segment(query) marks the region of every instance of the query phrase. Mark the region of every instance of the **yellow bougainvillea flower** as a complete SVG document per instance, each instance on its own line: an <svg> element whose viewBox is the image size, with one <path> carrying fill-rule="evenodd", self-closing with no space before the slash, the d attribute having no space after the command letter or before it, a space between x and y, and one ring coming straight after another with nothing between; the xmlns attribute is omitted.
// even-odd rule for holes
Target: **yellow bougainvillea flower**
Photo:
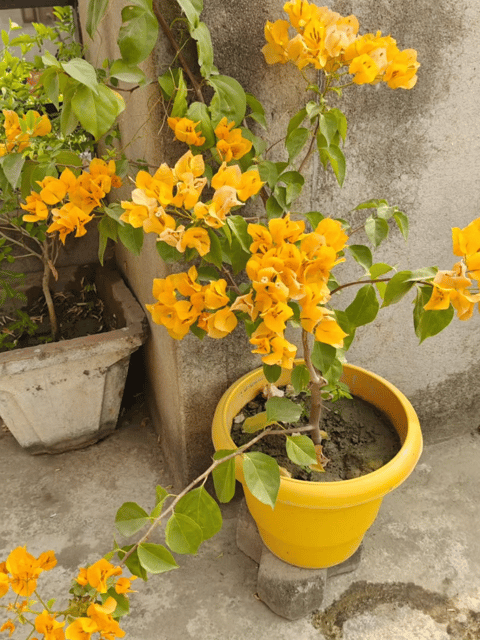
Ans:
<svg viewBox="0 0 480 640"><path fill-rule="evenodd" d="M453 270L449 271L438 271L433 281L433 288L432 295L428 303L424 307L425 310L438 310L447 309L451 303L455 309L460 320L468 320L473 314L474 305L480 301L480 294L472 294L466 290L473 282L465 276L467 266L463 262L459 262L454 265Z"/></svg>
<svg viewBox="0 0 480 640"><path fill-rule="evenodd" d="M206 309L215 310L221 308L228 304L230 300L227 294L226 295L227 284L226 280L222 279L210 282L204 289L204 300Z"/></svg>
<svg viewBox="0 0 480 640"><path fill-rule="evenodd" d="M7 573L1 572L0 573L0 598L4 596L8 591L9 589L9 579Z"/></svg>
<svg viewBox="0 0 480 640"><path fill-rule="evenodd" d="M235 315L228 306L224 308L220 309L213 314L209 314L206 323L199 325L206 330L209 337L216 339L220 339L231 333L237 325L238 321Z"/></svg>
<svg viewBox="0 0 480 640"><path fill-rule="evenodd" d="M44 180L36 182L41 187L40 196L41 198L46 204L53 205L58 203L65 198L67 191L67 184L61 179L51 176L47 176Z"/></svg>
<svg viewBox="0 0 480 640"><path fill-rule="evenodd" d="M358 31L359 27L358 19L355 16L351 15L340 19L333 24L327 27L325 35L325 48L329 56L333 58L340 56L354 40Z"/></svg>
<svg viewBox="0 0 480 640"><path fill-rule="evenodd" d="M35 111L32 113L34 113L36 120L32 133L32 137L42 137L50 133L52 129L50 120L46 114L42 115Z"/></svg>
<svg viewBox="0 0 480 640"><path fill-rule="evenodd" d="M261 314L261 316L267 328L275 333L280 334L285 330L287 320L293 316L294 312L286 303L277 303L270 306L268 310Z"/></svg>
<svg viewBox="0 0 480 640"><path fill-rule="evenodd" d="M333 318L324 317L315 329L315 337L316 341L328 344L337 348L343 347L343 340L349 335L344 332Z"/></svg>
<svg viewBox="0 0 480 640"><path fill-rule="evenodd" d="M255 320L258 314L255 310L252 290L248 293L237 297L230 307L232 311L237 311L245 313L249 315L252 320Z"/></svg>
<svg viewBox="0 0 480 640"><path fill-rule="evenodd" d="M75 237L80 237L88 233L84 226L94 217L87 214L81 209L71 202L67 202L61 209L52 209L53 221L47 229L48 233L58 232L61 241L64 245L67 235L75 231Z"/></svg>
<svg viewBox="0 0 480 640"><path fill-rule="evenodd" d="M7 620L0 628L0 633L7 631L9 632L9 637L13 636L12 635L15 630L15 625L12 620Z"/></svg>
<svg viewBox="0 0 480 640"><path fill-rule="evenodd" d="M39 557L37 561L41 569L45 571L48 571L52 569L56 566L57 562L54 551L50 550L42 553Z"/></svg>
<svg viewBox="0 0 480 640"><path fill-rule="evenodd" d="M379 68L374 59L370 55L365 53L353 59L349 66L349 73L354 75L353 82L356 84L366 84L373 83L376 79L379 72Z"/></svg>
<svg viewBox="0 0 480 640"><path fill-rule="evenodd" d="M123 577L118 579L115 585L115 589L116 593L120 594L131 593L135 592L134 590L130 589L131 583L138 578L136 576L132 576L129 578Z"/></svg>
<svg viewBox="0 0 480 640"><path fill-rule="evenodd" d="M93 603L88 607L87 612L88 617L93 621L102 637L111 640L116 637L120 638L125 636L125 632L120 627L117 621L114 620L111 615L115 610L117 603L113 597L109 597L103 605Z"/></svg>
<svg viewBox="0 0 480 640"><path fill-rule="evenodd" d="M121 205L125 212L120 216L120 220L129 224L135 228L139 228L143 226L144 222L148 219L150 215L154 214L158 208L158 203L156 199L147 195L142 189L134 189L132 192L132 201L121 201Z"/></svg>
<svg viewBox="0 0 480 640"><path fill-rule="evenodd" d="M250 169L242 174L237 190L238 197L244 202L251 197L259 192L265 183L261 180L260 175L257 169Z"/></svg>
<svg viewBox="0 0 480 640"><path fill-rule="evenodd" d="M465 260L468 271L468 275L475 280L480 281L480 252L479 252L466 256Z"/></svg>
<svg viewBox="0 0 480 640"><path fill-rule="evenodd" d="M233 129L235 124L233 121L229 123L226 117L221 119L214 131L218 141L216 147L223 162L228 162L233 159L238 160L251 150L252 146L252 142L242 136L241 128Z"/></svg>
<svg viewBox="0 0 480 640"><path fill-rule="evenodd" d="M337 253L341 251L345 248L348 238L347 234L343 230L342 225L339 221L328 218L324 218L317 226L314 233L322 235L325 239L326 245L332 247Z"/></svg>
<svg viewBox="0 0 480 640"><path fill-rule="evenodd" d="M416 72L420 65L417 61L417 52L413 49L409 49L399 52L385 70L384 80L390 88L395 89L399 88L410 89L416 84L417 80Z"/></svg>
<svg viewBox="0 0 480 640"><path fill-rule="evenodd" d="M464 256L473 254L480 251L480 218L478 218L462 229L456 227L452 228L453 253L458 256Z"/></svg>
<svg viewBox="0 0 480 640"><path fill-rule="evenodd" d="M82 586L86 586L88 583L87 573L87 569L82 567L81 569L80 567L79 573L76 579L76 582Z"/></svg>
<svg viewBox="0 0 480 640"><path fill-rule="evenodd" d="M147 218L143 220L143 229L145 233L153 233L160 234L167 229L175 229L175 219L164 211L164 210L161 206L154 211L149 213Z"/></svg>
<svg viewBox="0 0 480 640"><path fill-rule="evenodd" d="M178 181L179 180L184 180L184 174L191 174L197 178L203 175L205 169L205 165L203 157L201 154L195 155L189 150L184 155L179 158L174 167L174 173Z"/></svg>
<svg viewBox="0 0 480 640"><path fill-rule="evenodd" d="M26 551L26 547L16 547L9 555L6 561L6 566L7 570L10 575L10 584L14 592L22 596L30 596L36 588L37 580L42 570L37 561L31 554Z"/></svg>
<svg viewBox="0 0 480 640"><path fill-rule="evenodd" d="M23 215L23 220L27 222L34 222L43 221L47 219L49 212L47 205L43 201L39 193L32 191L30 195L26 199L26 204L20 203L21 208L29 212L29 214Z"/></svg>
<svg viewBox="0 0 480 640"><path fill-rule="evenodd" d="M175 137L179 140L189 145L198 146L202 146L205 142L205 138L195 131L196 127L200 124L200 121L196 122L184 117L180 118L178 117L168 117L168 125L173 129Z"/></svg>
<svg viewBox="0 0 480 640"><path fill-rule="evenodd" d="M96 623L91 619L87 617L78 618L66 628L65 632L65 636L66 640L90 640L93 633L95 633L98 629Z"/></svg>
<svg viewBox="0 0 480 640"><path fill-rule="evenodd" d="M41 614L35 617L35 630L40 633L44 634L44 640L64 640L65 636L63 629L65 622L59 622L50 614L45 609Z"/></svg>
<svg viewBox="0 0 480 640"><path fill-rule="evenodd" d="M290 22L294 28L301 32L310 20L315 19L319 19L321 15L319 8L315 4L307 2L306 0L290 0L284 4L283 9L288 14Z"/></svg>
<svg viewBox="0 0 480 640"><path fill-rule="evenodd" d="M276 20L274 23L267 21L264 28L265 38L267 40L267 44L262 48L262 52L268 65L278 63L284 64L290 60L286 50L289 42L289 22L284 20Z"/></svg>
<svg viewBox="0 0 480 640"><path fill-rule="evenodd" d="M183 253L187 247L196 249L200 256L206 255L210 250L210 239L206 229L199 227L191 227L185 231L180 240L177 247L178 250Z"/></svg>
<svg viewBox="0 0 480 640"><path fill-rule="evenodd" d="M122 571L121 567L115 566L103 558L87 568L87 578L90 585L100 593L106 593L108 589L107 582L110 577L121 575Z"/></svg>
<svg viewBox="0 0 480 640"><path fill-rule="evenodd" d="M297 221L290 220L290 214L288 214L283 218L273 218L269 221L268 226L274 244L280 245L284 242L294 243L301 239L303 233L305 228L305 223L303 220Z"/></svg>
<svg viewBox="0 0 480 640"><path fill-rule="evenodd" d="M286 369L292 369L297 350L296 346L290 343L282 336L276 336L271 339L270 343L272 351L271 353L262 357L263 362L268 365L278 365Z"/></svg>

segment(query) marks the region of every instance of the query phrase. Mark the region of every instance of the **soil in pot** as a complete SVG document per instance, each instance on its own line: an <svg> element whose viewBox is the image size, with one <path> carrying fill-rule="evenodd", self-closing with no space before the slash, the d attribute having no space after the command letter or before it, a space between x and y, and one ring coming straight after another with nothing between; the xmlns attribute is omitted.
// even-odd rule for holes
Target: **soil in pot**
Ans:
<svg viewBox="0 0 480 640"><path fill-rule="evenodd" d="M267 436L252 446L251 451L260 451L274 457L282 468L287 470L293 478L309 481L336 481L345 480L368 474L384 465L396 455L400 449L401 445L397 432L387 417L375 407L355 396L352 400L342 399L334 403L326 402L321 425L321 429L329 435L322 443L324 454L329 460L323 473L300 467L291 462L285 453L285 436ZM248 403L234 420L231 435L236 445L241 446L258 434L245 434L242 430L243 421L250 416L265 410L265 397L260 392L252 401ZM303 393L298 398L305 402L308 416L309 398ZM307 424L306 418L297 425ZM285 425L289 428L296 425Z"/></svg>
<svg viewBox="0 0 480 640"><path fill-rule="evenodd" d="M59 326L60 340L66 340L106 332L116 328L106 323L103 311L103 302L98 296L95 285L82 277L79 290L65 290L52 295ZM0 352L8 351L12 348L22 348L40 345L51 341L51 334L47 306L43 296L39 295L36 301L22 311L31 319L32 325L18 322L18 318L11 313L0 314L0 333L4 333L4 346L0 340Z"/></svg>

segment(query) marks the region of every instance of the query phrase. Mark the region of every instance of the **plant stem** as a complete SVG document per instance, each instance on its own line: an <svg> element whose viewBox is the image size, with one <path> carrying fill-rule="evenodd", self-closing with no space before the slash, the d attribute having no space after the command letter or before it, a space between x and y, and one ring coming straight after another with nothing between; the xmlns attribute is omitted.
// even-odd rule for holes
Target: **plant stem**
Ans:
<svg viewBox="0 0 480 640"><path fill-rule="evenodd" d="M308 336L308 332L302 328L302 340L305 364L310 374L311 406L309 420L309 425L311 428L311 436L314 444L321 444L322 438L319 425L322 413L322 403L321 390L327 381L322 377L314 366L311 360L311 354Z"/></svg>
<svg viewBox="0 0 480 640"><path fill-rule="evenodd" d="M153 10L158 21L169 41L175 51L179 61L190 80L191 83L199 101L203 103L205 102L200 85L191 71L169 26L159 9L157 2L153 2Z"/></svg>
<svg viewBox="0 0 480 640"><path fill-rule="evenodd" d="M49 283L53 265L51 260L49 259L47 247L44 247L44 254L42 258L43 267L42 290L47 306L51 330L52 340L57 342L59 335L58 323L50 290Z"/></svg>

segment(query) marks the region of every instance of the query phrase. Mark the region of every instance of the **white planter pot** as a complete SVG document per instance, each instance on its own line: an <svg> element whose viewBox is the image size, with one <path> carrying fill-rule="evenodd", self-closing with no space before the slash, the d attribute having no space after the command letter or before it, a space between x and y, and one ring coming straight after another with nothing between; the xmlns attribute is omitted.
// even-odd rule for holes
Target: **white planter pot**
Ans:
<svg viewBox="0 0 480 640"><path fill-rule="evenodd" d="M131 354L139 348L146 339L148 326L144 312L127 287L118 272L103 268L97 271L96 283L98 292L104 303L107 314L115 315L118 328L105 333L0 353L0 416L19 444L31 453L56 453L89 445L111 433L116 426Z"/></svg>

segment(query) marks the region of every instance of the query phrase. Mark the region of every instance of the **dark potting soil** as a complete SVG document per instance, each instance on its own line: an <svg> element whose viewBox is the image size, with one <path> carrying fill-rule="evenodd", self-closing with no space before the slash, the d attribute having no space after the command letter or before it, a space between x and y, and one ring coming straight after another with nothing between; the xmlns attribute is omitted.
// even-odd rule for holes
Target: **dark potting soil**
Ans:
<svg viewBox="0 0 480 640"><path fill-rule="evenodd" d="M389 420L381 411L359 398L355 397L351 400L342 399L334 403L326 402L320 427L329 437L322 442L323 452L329 460L325 467L325 472L319 472L293 464L285 453L285 436L267 436L254 444L250 450L263 452L275 458L280 466L287 470L293 478L310 481L336 481L349 479L365 475L383 466L397 454L401 445L398 434ZM265 398L261 392L250 402L234 420L231 435L236 445L240 446L259 434L249 434L242 431L243 421L248 417L265 410ZM305 401L308 415L309 398L304 394L300 394L302 401ZM307 418L296 424L300 426L307 424ZM289 428L297 425L283 425Z"/></svg>
<svg viewBox="0 0 480 640"><path fill-rule="evenodd" d="M60 341L109 331L116 328L106 324L103 311L104 307L103 302L98 296L95 286L83 281L81 291L66 290L52 295L59 326ZM13 314L0 314L0 332L10 332L12 340L15 344L15 348L22 348L44 344L51 341L51 333L48 312L46 303L43 296L24 310L36 326L32 333L11 330L12 323L15 319ZM0 344L0 353L10 350Z"/></svg>

